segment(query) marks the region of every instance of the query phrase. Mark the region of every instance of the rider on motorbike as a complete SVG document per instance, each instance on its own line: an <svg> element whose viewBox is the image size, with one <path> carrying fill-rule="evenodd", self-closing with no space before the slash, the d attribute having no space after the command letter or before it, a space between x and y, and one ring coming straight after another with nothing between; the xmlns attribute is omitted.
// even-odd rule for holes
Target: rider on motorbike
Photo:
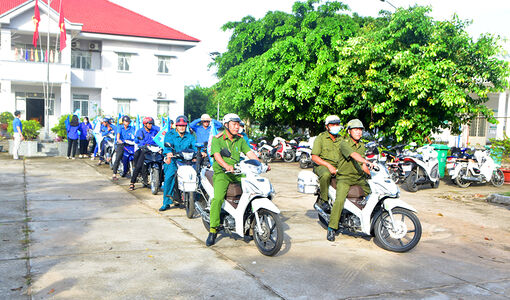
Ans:
<svg viewBox="0 0 510 300"><path fill-rule="evenodd" d="M108 137L109 134L114 133L114 129L112 123L112 118L108 117L105 117L102 122L100 131L101 135L103 138L100 144L100 152L98 165L101 165L104 161L104 156L107 142L109 138Z"/></svg>
<svg viewBox="0 0 510 300"><path fill-rule="evenodd" d="M150 145L157 146L153 139L159 131L159 127L154 125L154 119L151 117L145 117L143 120L143 127L138 130L135 135L135 147L134 162L135 168L131 180L129 188L130 190L134 190L134 186L137 178L143 167L145 158L146 145ZM143 175L146 172L142 172Z"/></svg>
<svg viewBox="0 0 510 300"><path fill-rule="evenodd" d="M334 177L337 171L336 167L339 160L340 150L340 143L342 138L338 136L341 129L339 116L331 115L326 118L325 123L326 131L318 135L314 142L311 154L311 160L318 165L313 168L313 172L319 177L320 193L320 199L318 204L324 211L329 212L330 208L328 202L328 189L332 177Z"/></svg>
<svg viewBox="0 0 510 300"><path fill-rule="evenodd" d="M163 204L159 211L164 211L170 208L170 206L173 202L172 197L176 178L174 177L177 170L177 167L175 159L173 159L174 153L182 151L186 149L191 149L196 150L196 140L195 136L185 130L188 124L188 120L186 116L180 116L176 118L176 124L175 122L176 129L168 132L165 136L164 141L165 146L164 150L165 158L164 171L165 177L163 196ZM172 148L167 147L166 144L171 144Z"/></svg>
<svg viewBox="0 0 510 300"><path fill-rule="evenodd" d="M115 181L118 180L117 173L120 161L122 160L124 152L125 141L134 141L134 127L130 125L131 121L129 116L126 115L122 117L122 126L119 126L117 132L116 156L116 158L113 167L113 175L112 179ZM121 175L124 177L127 170L124 170L124 174Z"/></svg>
<svg viewBox="0 0 510 300"><path fill-rule="evenodd" d="M331 213L330 221L328 227L327 238L330 242L335 240L335 235L343 208L345 200L351 186L356 185L361 186L366 195L370 194L370 188L366 180L366 174L370 174L367 164L372 167L375 165L364 158L365 152L365 145L361 140L364 127L362 123L359 119L352 119L347 124L348 138L340 142L340 148L336 174L337 185L336 192L336 198Z"/></svg>
<svg viewBox="0 0 510 300"><path fill-rule="evenodd" d="M248 158L258 160L257 156L249 147L247 143L239 133L239 129L241 120L237 114L229 113L223 117L223 123L225 130L212 138L211 145L211 154L214 158L213 168L214 172L213 179L214 197L211 201L210 210L210 232L206 241L206 245L210 246L215 244L217 233L217 228L220 222L220 215L221 209L229 184L241 181L240 175L233 174L234 165L240 161L240 152L246 154Z"/></svg>
<svg viewBox="0 0 510 300"><path fill-rule="evenodd" d="M223 126L222 125L219 121L213 119L207 114L203 114L200 118L193 121L189 124L190 128L195 132L197 140L197 143L204 144L208 142L209 140L210 132L213 125L217 128L215 129L219 129Z"/></svg>

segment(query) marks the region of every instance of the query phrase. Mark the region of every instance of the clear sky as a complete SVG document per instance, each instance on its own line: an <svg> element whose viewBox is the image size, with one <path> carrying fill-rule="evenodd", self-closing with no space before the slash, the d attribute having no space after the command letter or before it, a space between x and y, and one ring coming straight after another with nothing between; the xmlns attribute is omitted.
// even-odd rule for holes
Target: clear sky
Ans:
<svg viewBox="0 0 510 300"><path fill-rule="evenodd" d="M213 70L208 70L208 65L211 61L209 53L226 51L226 47L230 36L230 32L222 32L221 26L230 21L238 21L248 14L260 19L269 11L277 10L291 12L292 6L295 1L287 0L167 0L109 0L127 8L201 40L197 46L187 51L182 58L187 67L184 80L186 85L194 85L199 84L204 87L210 86L217 81ZM495 33L510 39L510 0L487 0L483 1L465 0L388 0L393 6L406 8L412 5L428 5L432 7L432 16L437 20L450 19L455 12L462 19L468 19L473 20L473 24L468 28L469 33L476 38L482 33ZM346 0L342 2L348 5L352 11L364 16L377 16L380 10L395 10L391 5L380 0ZM510 42L506 47L510 53Z"/></svg>

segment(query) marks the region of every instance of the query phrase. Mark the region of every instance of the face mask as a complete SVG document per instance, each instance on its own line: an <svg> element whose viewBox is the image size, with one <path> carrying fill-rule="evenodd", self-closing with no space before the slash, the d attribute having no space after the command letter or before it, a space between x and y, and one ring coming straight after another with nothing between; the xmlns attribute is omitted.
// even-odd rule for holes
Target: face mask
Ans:
<svg viewBox="0 0 510 300"><path fill-rule="evenodd" d="M239 132L239 134L243 132L243 128L239 128L238 134Z"/></svg>
<svg viewBox="0 0 510 300"><path fill-rule="evenodd" d="M341 128L339 127L341 126L331 126L329 132L333 135L338 135L338 132L339 134Z"/></svg>

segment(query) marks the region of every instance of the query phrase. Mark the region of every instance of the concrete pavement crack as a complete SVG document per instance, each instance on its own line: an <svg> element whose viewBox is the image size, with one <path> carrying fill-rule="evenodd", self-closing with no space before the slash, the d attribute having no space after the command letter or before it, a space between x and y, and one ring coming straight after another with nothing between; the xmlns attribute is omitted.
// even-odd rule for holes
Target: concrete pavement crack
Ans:
<svg viewBox="0 0 510 300"><path fill-rule="evenodd" d="M30 229L28 223L30 220L28 213L27 187L26 170L26 162L23 158L23 195L24 197L23 206L25 217L23 229L24 234L24 238L23 243L26 248L26 275L25 277L27 286L26 293L30 299L31 297L32 299L31 292L32 281L31 276L30 249Z"/></svg>

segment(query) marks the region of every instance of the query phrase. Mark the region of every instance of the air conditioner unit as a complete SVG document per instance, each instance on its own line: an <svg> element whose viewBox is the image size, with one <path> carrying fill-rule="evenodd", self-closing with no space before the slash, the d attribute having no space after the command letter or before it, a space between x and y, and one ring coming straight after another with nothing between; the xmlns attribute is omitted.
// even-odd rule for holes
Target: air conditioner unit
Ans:
<svg viewBox="0 0 510 300"><path fill-rule="evenodd" d="M78 41L72 41L71 44L71 48L72 48L76 49L80 47L80 42Z"/></svg>
<svg viewBox="0 0 510 300"><path fill-rule="evenodd" d="M159 99L165 99L166 97L166 93L162 92L157 92L156 97Z"/></svg>
<svg viewBox="0 0 510 300"><path fill-rule="evenodd" d="M99 50L99 43L90 43L89 46L89 50Z"/></svg>

